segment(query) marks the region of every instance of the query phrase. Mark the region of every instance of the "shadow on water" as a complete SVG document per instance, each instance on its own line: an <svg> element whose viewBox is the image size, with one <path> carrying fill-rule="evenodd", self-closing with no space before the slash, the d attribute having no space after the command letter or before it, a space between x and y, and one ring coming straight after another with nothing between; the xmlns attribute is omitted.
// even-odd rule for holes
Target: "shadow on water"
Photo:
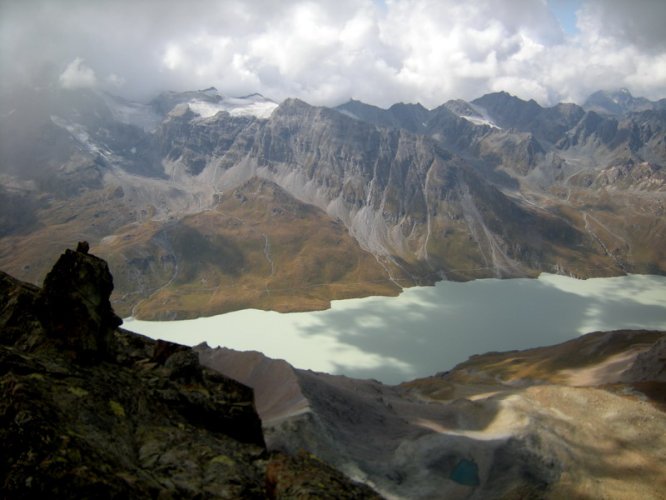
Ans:
<svg viewBox="0 0 666 500"><path fill-rule="evenodd" d="M390 365L370 369L346 364L343 359L334 360L339 373L358 378L368 377L394 383L447 370L474 354L528 348L559 343L591 330L630 328L663 328L666 323L666 307L642 303L635 299L640 291L640 284L633 283L624 291L622 281L605 285L609 290L602 296L584 296L564 290L541 280L516 279L512 280L481 280L465 283L440 282L436 286L406 290L399 299L368 300L345 304L316 316L316 321L302 329L303 334L314 336L326 331L342 343L352 345L364 352L399 359L410 367L409 373Z"/></svg>
<svg viewBox="0 0 666 500"><path fill-rule="evenodd" d="M397 383L447 370L471 356L488 352L524 349L560 343L592 331L626 329L666 329L666 277L638 275L580 281L560 276L546 275L538 279L480 280L465 283L441 282L433 287L418 287L407 289L398 297L376 297L333 302L332 309L307 313L283 314L262 311L246 310L208 318L177 322L128 322L127 326L149 336L191 345L206 341L211 345L220 345L242 350L258 350L272 357L283 358L300 368L313 368L357 378L374 378L386 383Z"/></svg>

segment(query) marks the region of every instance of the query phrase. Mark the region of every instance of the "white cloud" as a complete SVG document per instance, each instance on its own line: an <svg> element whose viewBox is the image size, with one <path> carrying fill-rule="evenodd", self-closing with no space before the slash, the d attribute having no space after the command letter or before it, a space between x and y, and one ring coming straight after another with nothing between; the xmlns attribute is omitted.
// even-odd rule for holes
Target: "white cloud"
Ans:
<svg viewBox="0 0 666 500"><path fill-rule="evenodd" d="M111 87L119 88L123 86L126 82L124 78L117 75L113 73L111 73L111 74L107 76L106 81Z"/></svg>
<svg viewBox="0 0 666 500"><path fill-rule="evenodd" d="M62 87L67 89L84 88L91 88L97 86L97 79L93 70L85 65L82 58L76 57L59 76L59 81Z"/></svg>
<svg viewBox="0 0 666 500"><path fill-rule="evenodd" d="M5 0L0 8L0 63L13 80L44 79L51 68L70 64L60 78L62 85L95 85L95 74L116 75L115 82L125 82L119 89L131 97L147 97L156 91L203 88L213 85L230 96L258 91L277 100L294 95L314 104L336 104L352 97L385 107L397 101L420 102L432 108L451 98L471 99L490 91L503 90L550 105L561 99L580 101L596 89L625 86L638 95L661 99L666 88L666 35L661 25L666 16L666 3L647 0L583 0L577 15L577 34L565 34L545 0L359 0L253 0L203 0L196 2L160 0L102 2L38 0L28 2Z"/></svg>
<svg viewBox="0 0 666 500"><path fill-rule="evenodd" d="M162 61L165 67L172 71L178 69L178 67L181 63L183 59L181 50L177 45L173 45L168 46L163 57Z"/></svg>

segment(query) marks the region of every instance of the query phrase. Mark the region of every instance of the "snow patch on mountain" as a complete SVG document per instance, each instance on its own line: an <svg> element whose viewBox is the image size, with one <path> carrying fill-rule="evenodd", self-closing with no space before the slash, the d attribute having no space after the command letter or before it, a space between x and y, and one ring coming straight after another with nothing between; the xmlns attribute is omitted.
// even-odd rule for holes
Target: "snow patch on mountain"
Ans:
<svg viewBox="0 0 666 500"><path fill-rule="evenodd" d="M50 118L53 123L69 132L74 139L86 150L93 155L101 155L107 159L112 154L107 149L94 142L91 138L86 128L81 124L70 122L59 116L51 115Z"/></svg>
<svg viewBox="0 0 666 500"><path fill-rule="evenodd" d="M214 102L197 99L193 99L188 102L188 107L202 118L208 118L213 116L222 111L228 112L231 116L254 116L260 119L267 119L278 106L278 104L257 94L249 96L236 98L224 97L221 100Z"/></svg>
<svg viewBox="0 0 666 500"><path fill-rule="evenodd" d="M501 127L498 127L492 120L479 116L462 116L460 117L476 125L482 126L485 125L492 127L492 128L501 129Z"/></svg>
<svg viewBox="0 0 666 500"><path fill-rule="evenodd" d="M359 116L353 113L346 109L342 109L338 108L338 111L343 114L347 116L356 120L361 120Z"/></svg>
<svg viewBox="0 0 666 500"><path fill-rule="evenodd" d="M498 129L502 129L493 120L485 109L478 105L460 99L449 101L444 105L447 109L462 118L476 125L482 126L486 125Z"/></svg>
<svg viewBox="0 0 666 500"><path fill-rule="evenodd" d="M468 102L468 110L472 112L459 115L463 118L471 122L476 125L487 125L493 128L497 129L501 129L492 119L486 110L480 106Z"/></svg>

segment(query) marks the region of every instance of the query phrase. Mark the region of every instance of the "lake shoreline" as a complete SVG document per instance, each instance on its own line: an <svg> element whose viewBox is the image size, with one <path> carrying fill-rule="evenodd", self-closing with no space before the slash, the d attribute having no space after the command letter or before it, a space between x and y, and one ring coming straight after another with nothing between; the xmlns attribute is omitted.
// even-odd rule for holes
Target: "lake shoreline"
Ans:
<svg viewBox="0 0 666 500"><path fill-rule="evenodd" d="M666 329L666 277L655 275L627 275L618 277L577 279L543 272L538 278L495 279L491 278L459 282L441 281L432 286L406 288L396 297L375 296L331 301L331 308L318 311L286 313L248 309L198 319L151 322L127 318L124 327L145 335L188 345L196 345L206 341L212 348L218 345L233 349L259 351L272 358L284 359L296 367L360 378L374 378L386 383L395 383L447 370L472 355L493 351L524 349L559 343L588 332L624 329Z"/></svg>

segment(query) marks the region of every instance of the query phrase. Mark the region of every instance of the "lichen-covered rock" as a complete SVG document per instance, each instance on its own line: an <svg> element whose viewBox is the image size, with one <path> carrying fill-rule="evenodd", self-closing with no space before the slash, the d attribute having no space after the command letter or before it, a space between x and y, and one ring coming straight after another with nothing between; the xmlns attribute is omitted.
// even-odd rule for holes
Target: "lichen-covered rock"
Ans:
<svg viewBox="0 0 666 500"><path fill-rule="evenodd" d="M354 488L349 488L349 480L343 474L329 466L314 456L305 452L301 452L296 456L290 456L283 453L273 454L268 462L267 469L267 485L268 493L271 498L294 499L347 500L378 500L382 498L368 486L356 484Z"/></svg>
<svg viewBox="0 0 666 500"><path fill-rule="evenodd" d="M36 298L39 290L36 286L18 281L0 270L0 327L2 334L0 338L0 343L12 345L26 342L27 338L32 334L42 332L41 325L35 316L36 304Z"/></svg>
<svg viewBox="0 0 666 500"><path fill-rule="evenodd" d="M41 290L0 272L0 471L0 498L226 498L230 499L293 498L289 484L302 482L298 474L267 481L268 455L251 388L200 365L196 354L189 348L166 342L153 340L117 328L120 322L108 303L113 284L105 262L86 253L66 251L48 276ZM312 483L299 498L321 498L324 493L336 498L363 498L342 495L361 487L323 466L307 468Z"/></svg>
<svg viewBox="0 0 666 500"><path fill-rule="evenodd" d="M4 498L36 498L49 495L58 498L86 498L97 496L104 498L190 498L198 495L221 498L261 498L265 497L264 462L265 450L260 421L254 409L252 390L216 373L185 363L189 370L194 370L200 377L172 377L175 368L150 361L154 341L118 329L113 334L119 356L114 360L109 352L95 363L75 363L68 350L38 348L25 350L11 345L0 345L0 441L3 451L0 461L0 495ZM24 314L22 321L23 326L40 323ZM184 355L189 351L179 351L171 356Z"/></svg>
<svg viewBox="0 0 666 500"><path fill-rule="evenodd" d="M21 353L3 345L0 349L0 441L4 449L0 465L0 484L5 498L54 496L58 498L118 497L154 498L160 495L173 498L190 498L205 492L217 498L264 498L263 457L265 453L259 421L252 409L252 403L213 383L204 382L190 388L183 387L161 374L159 367L151 367L138 363L136 367L124 367L105 363L84 367L67 362L66 358L54 360L48 365L36 356ZM193 417L201 406L210 414L215 410L220 417L215 427ZM185 400L189 413L172 403L174 399ZM188 391L203 395L201 399L189 398ZM236 405L246 405L247 411L236 413ZM253 436L247 432L248 427L255 427ZM246 430L239 440L239 428ZM229 457L221 463L219 456ZM233 389L234 381L227 383Z"/></svg>

